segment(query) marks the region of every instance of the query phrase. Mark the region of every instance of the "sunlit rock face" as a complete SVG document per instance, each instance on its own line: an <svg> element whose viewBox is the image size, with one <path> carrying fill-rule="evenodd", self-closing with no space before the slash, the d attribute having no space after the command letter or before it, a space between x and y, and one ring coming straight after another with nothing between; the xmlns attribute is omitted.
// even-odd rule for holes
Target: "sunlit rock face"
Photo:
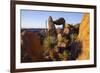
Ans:
<svg viewBox="0 0 100 73"><path fill-rule="evenodd" d="M79 39L82 43L82 52L79 56L78 59L81 60L86 60L90 58L90 42L89 44L90 40L90 14L89 13L85 13L83 16L83 18L80 25L79 30L78 41Z"/></svg>

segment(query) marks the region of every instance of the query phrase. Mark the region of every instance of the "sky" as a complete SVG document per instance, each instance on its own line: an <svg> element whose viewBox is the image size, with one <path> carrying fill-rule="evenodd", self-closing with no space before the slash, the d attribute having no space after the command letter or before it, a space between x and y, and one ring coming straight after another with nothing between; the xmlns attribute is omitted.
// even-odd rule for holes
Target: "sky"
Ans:
<svg viewBox="0 0 100 73"><path fill-rule="evenodd" d="M56 11L58 12L54 11L43 11L29 10L21 10L21 28L46 28L47 24L48 17L51 16L52 16L53 20L55 20L61 17L63 17L65 19L66 23L71 24L76 24L81 22L83 15L83 13L75 12L66 12Z"/></svg>

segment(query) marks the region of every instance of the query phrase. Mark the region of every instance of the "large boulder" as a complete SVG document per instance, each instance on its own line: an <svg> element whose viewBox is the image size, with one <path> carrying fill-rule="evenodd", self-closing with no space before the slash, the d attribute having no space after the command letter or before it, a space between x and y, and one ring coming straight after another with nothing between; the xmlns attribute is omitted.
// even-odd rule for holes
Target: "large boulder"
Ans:
<svg viewBox="0 0 100 73"><path fill-rule="evenodd" d="M62 17L60 17L60 18L52 22L57 25L63 25L63 30L65 26L65 19Z"/></svg>

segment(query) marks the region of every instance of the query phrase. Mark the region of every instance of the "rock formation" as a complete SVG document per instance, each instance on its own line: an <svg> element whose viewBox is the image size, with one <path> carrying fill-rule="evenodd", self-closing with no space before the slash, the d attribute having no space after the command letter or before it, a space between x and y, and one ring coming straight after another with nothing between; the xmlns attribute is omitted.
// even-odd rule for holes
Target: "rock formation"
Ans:
<svg viewBox="0 0 100 73"><path fill-rule="evenodd" d="M65 19L63 18L62 17L54 21L53 20L51 16L49 16L48 21L48 35L47 39L50 43L48 44L53 45L53 48L57 43L57 31L55 25L63 25L63 30L65 26Z"/></svg>
<svg viewBox="0 0 100 73"><path fill-rule="evenodd" d="M82 51L78 58L78 60L86 60L90 58L90 46L89 48L90 44L89 41L90 43L90 37L89 39L90 35L90 22L89 18L90 20L90 15L87 13L85 13L82 20L80 24L79 30L78 41L79 39L82 43Z"/></svg>
<svg viewBox="0 0 100 73"><path fill-rule="evenodd" d="M35 33L27 31L23 31L21 34L21 41L23 41L23 44L21 44L21 55L22 59L21 57L21 62L33 62L44 61L43 54L42 56L43 52L42 54L43 51L40 39L40 35L39 37L38 32L33 32Z"/></svg>

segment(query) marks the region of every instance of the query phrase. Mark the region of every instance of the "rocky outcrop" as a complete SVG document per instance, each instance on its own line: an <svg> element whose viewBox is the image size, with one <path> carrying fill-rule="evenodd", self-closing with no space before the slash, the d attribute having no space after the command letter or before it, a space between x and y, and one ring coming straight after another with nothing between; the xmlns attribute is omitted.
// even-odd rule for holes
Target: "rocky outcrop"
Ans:
<svg viewBox="0 0 100 73"><path fill-rule="evenodd" d="M82 51L78 58L78 60L86 60L90 58L90 42L89 44L90 38L89 39L90 35L90 22L89 18L90 20L90 15L87 13L85 13L82 20L80 25L79 30L78 41L79 39L82 43Z"/></svg>
<svg viewBox="0 0 100 73"><path fill-rule="evenodd" d="M43 55L42 51L43 53L42 45L41 44L40 37L38 33L39 32L34 32L34 33L30 31L24 30L21 34L21 41L24 43L21 43L21 62L33 62L44 61Z"/></svg>

